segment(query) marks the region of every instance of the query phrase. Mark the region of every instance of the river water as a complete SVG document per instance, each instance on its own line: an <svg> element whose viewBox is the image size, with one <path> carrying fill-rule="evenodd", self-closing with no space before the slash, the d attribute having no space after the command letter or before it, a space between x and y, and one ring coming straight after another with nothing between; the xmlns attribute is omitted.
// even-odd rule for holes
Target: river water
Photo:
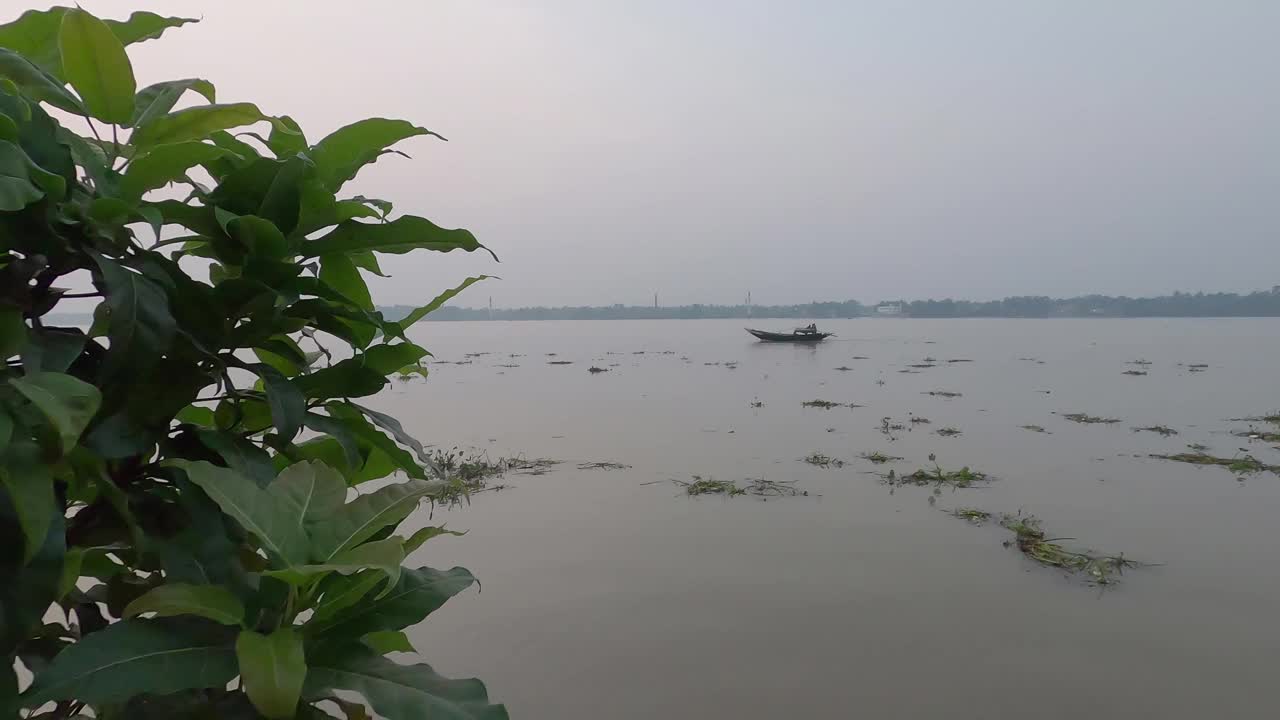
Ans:
<svg viewBox="0 0 1280 720"><path fill-rule="evenodd" d="M469 533L432 540L410 560L417 564L471 568L484 586L455 598L410 634L425 660L449 676L479 676L517 718L1168 718L1272 718L1280 707L1280 477L1151 459L1200 442L1222 457L1246 454L1280 465L1280 450L1230 434L1250 426L1232 419L1280 409L1280 321L1273 319L1073 320L859 320L819 322L838 336L817 347L759 344L735 321L423 323L413 333L440 360L471 364L433 363L431 380L400 383L373 400L427 443L564 461L547 475L506 475L505 490L476 494L470 505L414 518ZM1037 565L1002 543L1010 534L998 526L978 527L939 511L960 506L1033 514L1068 547L1090 548L1160 565L1132 570L1106 589ZM873 471L927 468L931 452L946 470L967 466L998 478L986 487L942 492L931 504L929 488L887 487ZM808 497L687 497L672 481L696 475L740 482L752 477L794 482ZM818 468L800 461L814 451L847 461L842 468ZM1076 424L1061 415L1076 412L1122 419L1118 424ZM872 450L905 458L881 468L857 457ZM815 398L864 406L826 410L801 407ZM577 469L593 460L626 463L625 470ZM1170 437L1130 429L1159 423L1179 431ZM756 327L786 330L792 321L754 321ZM882 417L910 428L884 435Z"/></svg>

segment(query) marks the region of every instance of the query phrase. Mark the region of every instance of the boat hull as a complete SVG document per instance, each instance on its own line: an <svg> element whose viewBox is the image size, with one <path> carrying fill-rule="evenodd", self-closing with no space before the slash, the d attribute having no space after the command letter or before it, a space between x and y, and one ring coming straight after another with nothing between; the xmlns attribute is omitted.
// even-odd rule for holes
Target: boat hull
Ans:
<svg viewBox="0 0 1280 720"><path fill-rule="evenodd" d="M819 343L834 334L832 333L776 333L746 328L747 332L760 340L764 342L777 342L811 344Z"/></svg>

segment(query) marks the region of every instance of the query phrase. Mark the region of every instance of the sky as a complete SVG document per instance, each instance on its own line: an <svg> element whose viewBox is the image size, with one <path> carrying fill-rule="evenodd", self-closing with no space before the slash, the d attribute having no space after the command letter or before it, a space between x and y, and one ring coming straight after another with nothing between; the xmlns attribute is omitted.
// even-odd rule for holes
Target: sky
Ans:
<svg viewBox="0 0 1280 720"><path fill-rule="evenodd" d="M448 143L418 137L400 144L413 160L388 155L346 188L352 193L382 197L447 227L467 227L499 256L423 253L385 258L392 278L370 280L380 304L419 304L472 273L500 275L454 301L461 305L650 304L737 303L750 291L758 304L941 297L988 299L1009 295L1158 294L1179 290L1246 291L1280 285L1280 3L1273 0L864 0L860 2L689 0L291 0L79 0L101 17L123 17L136 8L203 18L131 51L139 85L195 75L213 81L223 102L253 101L268 113L294 116L313 142L342 125L370 116L406 118L446 136Z"/></svg>

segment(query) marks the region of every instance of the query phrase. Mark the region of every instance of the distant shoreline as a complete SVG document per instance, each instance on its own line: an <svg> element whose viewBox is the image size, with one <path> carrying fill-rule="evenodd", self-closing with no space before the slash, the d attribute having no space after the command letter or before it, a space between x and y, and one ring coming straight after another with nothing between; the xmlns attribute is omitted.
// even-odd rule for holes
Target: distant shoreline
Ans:
<svg viewBox="0 0 1280 720"><path fill-rule="evenodd" d="M867 305L855 300L787 305L688 305L667 307L614 305L610 306L487 308L442 307L424 319L434 321L467 321L490 320L523 321L554 320L660 320L673 319L808 320L869 318L962 319L981 318L1034 319L1067 318L1191 318L1280 317L1280 285L1269 290L1245 294L1225 293L1184 293L1148 298L1094 295L1060 299L1038 296L1023 296L983 302L947 299L914 301L896 300ZM398 319L408 314L413 307L396 305L378 308L389 319Z"/></svg>

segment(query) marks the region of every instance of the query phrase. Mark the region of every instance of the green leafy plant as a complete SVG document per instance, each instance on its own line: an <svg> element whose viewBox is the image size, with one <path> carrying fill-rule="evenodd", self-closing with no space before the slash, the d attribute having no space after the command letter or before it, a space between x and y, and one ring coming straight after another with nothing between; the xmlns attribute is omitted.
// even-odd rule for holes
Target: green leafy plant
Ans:
<svg viewBox="0 0 1280 720"><path fill-rule="evenodd" d="M363 273L381 274L379 254L483 249L470 231L441 228L423 217L396 214L386 200L342 195L345 184L402 139L436 134L405 121L377 118L352 123L313 143L293 120L243 102L219 103L214 86L202 78L169 80L138 88L126 48L193 21L139 12L122 21L103 21L78 8L28 11L0 31L0 384L0 716L139 718L369 717L505 718L479 681L443 679L426 664L399 665L383 655L412 649L404 632L475 582L466 569L437 570L404 562L440 527L396 535L396 529L422 502L435 500L452 480L398 421L363 404L395 375L416 372L428 351L407 339L408 327L480 278L471 278L394 322L375 310ZM73 303L93 307L92 326L58 325Z"/></svg>

